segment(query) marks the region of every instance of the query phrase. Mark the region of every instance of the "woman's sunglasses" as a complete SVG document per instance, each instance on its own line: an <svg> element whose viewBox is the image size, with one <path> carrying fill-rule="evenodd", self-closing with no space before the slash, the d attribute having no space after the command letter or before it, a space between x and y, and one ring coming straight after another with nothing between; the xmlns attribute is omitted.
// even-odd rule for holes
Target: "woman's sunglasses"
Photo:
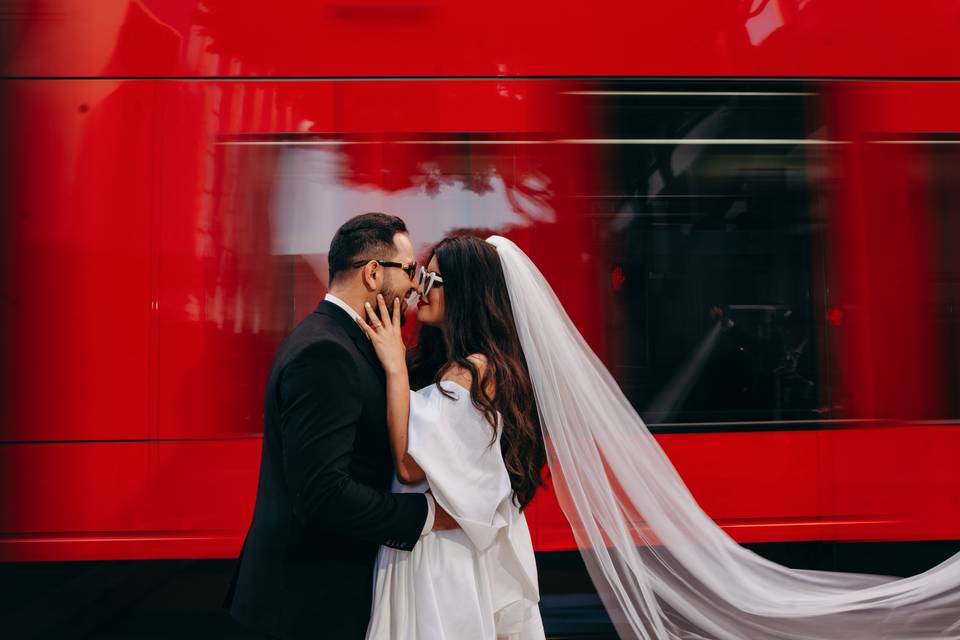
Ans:
<svg viewBox="0 0 960 640"><path fill-rule="evenodd" d="M420 266L416 276L416 281L417 285L420 290L420 296L425 298L433 287L443 288L443 281L441 276L435 272L427 270L424 266Z"/></svg>

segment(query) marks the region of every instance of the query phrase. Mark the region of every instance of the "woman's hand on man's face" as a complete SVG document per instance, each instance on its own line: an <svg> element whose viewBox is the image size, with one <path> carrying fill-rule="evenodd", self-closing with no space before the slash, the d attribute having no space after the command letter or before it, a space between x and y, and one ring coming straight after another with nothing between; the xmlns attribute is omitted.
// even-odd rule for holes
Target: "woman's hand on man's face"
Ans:
<svg viewBox="0 0 960 640"><path fill-rule="evenodd" d="M388 310L387 305L382 295L378 294L377 301L379 312L379 318L370 302L365 304L365 308L368 318L368 322L359 317L358 324L371 341L384 369L387 374L399 373L406 370L406 351L401 332L400 312L401 304L399 298L395 298L392 303L392 315Z"/></svg>

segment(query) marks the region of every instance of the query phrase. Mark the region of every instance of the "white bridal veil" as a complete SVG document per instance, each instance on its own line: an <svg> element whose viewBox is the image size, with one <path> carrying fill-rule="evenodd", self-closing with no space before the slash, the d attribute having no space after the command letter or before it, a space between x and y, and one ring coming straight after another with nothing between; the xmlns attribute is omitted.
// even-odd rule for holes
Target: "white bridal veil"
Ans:
<svg viewBox="0 0 960 640"><path fill-rule="evenodd" d="M513 242L498 235L487 239L497 248L503 267L519 335L535 391L554 487L594 582L621 637L651 639L767 640L860 639L918 640L960 638L960 553L920 575L900 579L871 575L790 569L772 562L740 546L701 510L671 463L605 367L580 335L539 270Z"/></svg>

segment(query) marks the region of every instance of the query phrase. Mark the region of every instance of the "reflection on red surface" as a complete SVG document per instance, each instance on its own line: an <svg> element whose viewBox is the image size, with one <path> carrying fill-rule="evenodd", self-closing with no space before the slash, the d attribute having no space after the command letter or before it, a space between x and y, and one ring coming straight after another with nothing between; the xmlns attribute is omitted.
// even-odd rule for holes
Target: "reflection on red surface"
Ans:
<svg viewBox="0 0 960 640"><path fill-rule="evenodd" d="M907 113L936 118L936 114L960 107L960 94L950 85L941 85L945 91L935 92L936 85L927 85L915 92L902 85L873 85L863 92L859 86L835 88L831 106L835 136L851 142L836 153L836 214L831 218L834 268L831 286L842 292L846 314L844 332L837 337L839 356L851 394L850 415L877 415L889 418L932 418L944 415L946 397L939 382L944 373L938 352L945 336L939 336L933 288L920 284L935 282L936 258L931 242L935 232L927 156L928 152L922 145L884 143L922 136L923 129Z"/></svg>
<svg viewBox="0 0 960 640"><path fill-rule="evenodd" d="M669 3L621 5L619 12L492 5L473 12L430 1L408 4L301 2L280 13L260 3L117 2L90 16L66 3L48 2L57 19L9 24L18 46L7 50L7 74L78 78L7 80L6 88L2 297L2 379L0 560L33 560L233 556L237 552L252 510L262 424L262 387L277 344L325 293L325 234L359 209L377 208L406 215L421 250L453 228L491 229L508 234L533 256L591 345L609 362L620 363L623 346L610 337L610 323L647 321L614 316L608 297L632 286L623 269L606 263L607 219L585 203L614 170L607 145L571 143L602 137L602 115L589 110L592 98L574 93L596 84L507 78L527 75L956 76L956 9L946 3L867 5L773 0L751 7L704 2L697 12ZM943 266L931 250L938 232L927 151L922 146L876 142L960 130L957 89L946 83L826 84L827 136L844 143L826 147L826 247L828 269L814 291L830 300L818 313L819 366L829 369L847 406L830 406L835 418L879 422L882 428L665 433L657 437L707 512L741 541L960 538L958 482L951 455L959 443L947 380L958 343L946 312L956 300L956 284L930 285ZM534 502L528 516L538 550L572 549L573 539L551 492ZM365 76L448 76L437 80L270 80L270 76ZM162 76L207 76L197 81Z"/></svg>
<svg viewBox="0 0 960 640"><path fill-rule="evenodd" d="M67 88L54 81L20 81L12 94L22 119L13 144L23 150L13 171L22 176L9 198L25 215L7 219L4 237L9 248L5 285L17 308L5 330L5 363L10 379L0 454L11 494L2 515L0 550L4 558L39 559L232 554L236 551L252 507L262 418L262 385L276 346L290 328L314 307L325 291L324 255L329 239L317 230L292 236L296 247L284 246L284 176L332 155L339 162L324 193L337 189L340 196L298 209L294 190L292 212L331 230L355 212L343 198L356 197L355 207L397 210L411 192L417 208L442 203L449 192L458 211L406 211L422 250L456 227L492 227L509 234L536 255L585 331L601 346L590 309L590 265L582 251L583 220L572 207L589 174L577 149L512 144L530 137L559 137L556 99L564 87L514 83L506 96L498 83L426 85L414 93L404 84L115 82L97 81ZM296 131L338 131L345 144L304 149L306 165L296 161L301 148L282 145L245 146L248 136ZM395 102L384 124L372 112L328 119L337 104L364 104L374 96ZM502 144L470 144L470 137L492 131ZM489 217L496 210L505 214L500 225ZM426 140L426 145L404 144L402 138Z"/></svg>
<svg viewBox="0 0 960 640"><path fill-rule="evenodd" d="M827 315L827 318L831 325L835 327L839 327L843 323L844 315L842 310L838 308L831 308Z"/></svg>
<svg viewBox="0 0 960 640"><path fill-rule="evenodd" d="M291 0L276 8L255 0L113 0L98 3L97 12L68 0L32 1L6 28L8 42L6 74L22 76L106 76L458 77L593 76L696 77L957 77L960 63L954 34L960 11L954 3L926 0L881 3L859 0L837 3L806 0L699 1L691 3L617 1L605 3L602 12L589 3L565 3L561 11L555 3L491 0L478 7L455 6L440 0L411 0L403 3L362 0Z"/></svg>
<svg viewBox="0 0 960 640"><path fill-rule="evenodd" d="M611 285L614 291L619 291L625 281L625 277L623 273L623 269L620 267L615 267L611 272Z"/></svg>

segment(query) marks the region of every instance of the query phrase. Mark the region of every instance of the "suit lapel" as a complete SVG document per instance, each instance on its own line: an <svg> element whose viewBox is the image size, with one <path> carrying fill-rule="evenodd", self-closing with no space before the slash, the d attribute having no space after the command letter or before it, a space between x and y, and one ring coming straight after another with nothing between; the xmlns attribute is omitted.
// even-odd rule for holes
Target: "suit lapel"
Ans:
<svg viewBox="0 0 960 640"><path fill-rule="evenodd" d="M347 333L357 348L378 374L384 376L382 366L370 341L359 326L350 315L336 304L325 300L320 303L316 312L330 317L337 321Z"/></svg>
<svg viewBox="0 0 960 640"><path fill-rule="evenodd" d="M379 374L383 374L382 365L369 339L365 336L360 328L355 325L356 333L352 332L350 334L351 338L358 349L370 363ZM351 323L354 320L350 319Z"/></svg>

